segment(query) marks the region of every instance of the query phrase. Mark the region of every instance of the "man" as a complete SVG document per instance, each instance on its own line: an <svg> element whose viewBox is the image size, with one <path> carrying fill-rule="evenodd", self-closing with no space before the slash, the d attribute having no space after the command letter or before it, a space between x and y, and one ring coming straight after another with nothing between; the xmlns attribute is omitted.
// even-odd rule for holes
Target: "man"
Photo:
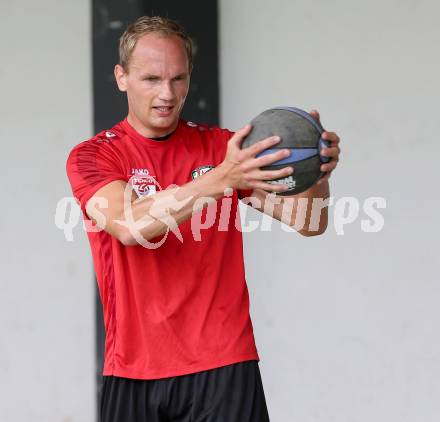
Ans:
<svg viewBox="0 0 440 422"><path fill-rule="evenodd" d="M258 153L280 141L276 138L268 138L249 148L240 149L241 142L250 130L249 124L234 134L226 130L183 121L180 116L189 87L192 64L191 40L177 23L160 17L142 17L127 28L120 41L120 63L115 66L115 76L119 89L127 93L129 115L122 122L75 147L69 155L67 169L72 188L88 223L94 222L99 228L88 232L103 307L106 332L104 376L101 400L102 422L159 421L259 422L269 420L258 364L258 359L249 312L248 292L245 281L241 233L237 228L238 198L248 195L261 211L271 209L274 217L294 226L296 212L300 211L297 202L290 213L282 213L285 199L277 201L267 192L283 192L287 186L270 184L267 180L284 177L292 173L290 168L263 172L259 168L287 157L287 149L255 159ZM324 137L332 144L323 153L332 159L321 168L327 175L317 184L296 198L325 198L329 196L328 177L338 161L340 140L335 133L326 133ZM327 223L327 209L323 209L317 230L311 231L308 227L312 212L309 205L305 226L298 231L305 236L323 233ZM195 232L195 226L213 216L212 222Z"/></svg>

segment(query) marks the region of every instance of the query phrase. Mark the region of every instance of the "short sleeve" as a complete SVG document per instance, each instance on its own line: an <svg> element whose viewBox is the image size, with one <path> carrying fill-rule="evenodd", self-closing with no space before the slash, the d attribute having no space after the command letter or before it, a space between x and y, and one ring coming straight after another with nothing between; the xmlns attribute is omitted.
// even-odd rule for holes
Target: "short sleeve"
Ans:
<svg viewBox="0 0 440 422"><path fill-rule="evenodd" d="M79 203L85 218L88 218L85 209L87 202L100 188L113 181L118 180L128 181L129 178L125 175L120 165L117 153L113 147L107 143L94 139L85 141L75 147L69 154L66 165L66 170L73 194Z"/></svg>

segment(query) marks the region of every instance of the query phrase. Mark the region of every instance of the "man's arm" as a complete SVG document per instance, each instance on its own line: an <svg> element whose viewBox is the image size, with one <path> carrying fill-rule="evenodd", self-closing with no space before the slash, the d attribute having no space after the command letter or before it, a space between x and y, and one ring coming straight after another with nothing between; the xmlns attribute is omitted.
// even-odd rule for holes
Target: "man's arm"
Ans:
<svg viewBox="0 0 440 422"><path fill-rule="evenodd" d="M258 189L254 190L250 196L257 200L252 202L252 206L258 210L274 218L295 229L304 236L310 236L319 235L325 232L328 222L328 217L327 198L329 198L329 185L327 181L318 185L318 184L299 194L288 196L277 196L271 193Z"/></svg>
<svg viewBox="0 0 440 422"><path fill-rule="evenodd" d="M134 233L139 233L144 239L149 240L164 233L170 228L190 218L193 212L207 206L208 202L200 200L206 197L216 200L223 195L221 180L213 171L183 186L164 190L150 196L137 198L135 193L127 183L119 180L110 183L99 189L88 202L86 207L87 215L100 227L116 238L125 245L137 245L137 241Z"/></svg>
<svg viewBox="0 0 440 422"><path fill-rule="evenodd" d="M99 189L87 203L86 208L87 215L100 227L119 240L125 245L134 245L138 243L133 233L139 233L144 239L149 240L164 233L170 228L183 222L191 217L193 213L207 206L208 202L204 198L214 201L223 196L226 188L241 189L262 189L274 192L281 192L287 189L287 185L273 185L264 181L284 177L291 174L291 169L287 167L276 171L263 171L259 169L284 158L290 154L288 150L282 149L272 154L256 158L255 155L281 141L278 137L270 137L244 149L240 149L240 144L252 128L248 125L239 131L229 140L225 159L219 166L202 176L180 187L166 189L155 194L138 199L126 182L118 180L110 183Z"/></svg>

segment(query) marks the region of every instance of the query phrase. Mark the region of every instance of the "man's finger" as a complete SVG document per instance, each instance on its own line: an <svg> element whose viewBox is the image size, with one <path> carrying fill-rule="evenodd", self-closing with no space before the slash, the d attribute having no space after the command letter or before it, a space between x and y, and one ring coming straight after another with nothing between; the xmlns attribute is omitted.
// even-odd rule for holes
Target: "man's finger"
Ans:
<svg viewBox="0 0 440 422"><path fill-rule="evenodd" d="M256 158L252 161L252 167L256 168L260 168L274 163L278 161L286 158L290 156L290 151L287 149L279 149L278 151Z"/></svg>
<svg viewBox="0 0 440 422"><path fill-rule="evenodd" d="M320 123L320 116L319 112L315 109L312 109L309 114L316 120Z"/></svg>
<svg viewBox="0 0 440 422"><path fill-rule="evenodd" d="M261 181L268 180L280 179L288 176L292 174L293 174L294 170L293 168L289 166L278 170L256 170L253 174L252 172L252 177L256 179Z"/></svg>
<svg viewBox="0 0 440 422"><path fill-rule="evenodd" d="M331 160L330 162L326 164L322 164L320 167L321 172L325 172L324 173L333 171L336 168L337 164L337 160Z"/></svg>
<svg viewBox="0 0 440 422"><path fill-rule="evenodd" d="M271 192L283 192L287 190L288 190L288 186L284 184L274 184L261 181L255 181L250 183L250 186L254 189L260 189Z"/></svg>
<svg viewBox="0 0 440 422"><path fill-rule="evenodd" d="M340 148L338 147L328 147L330 148L325 148L320 151L320 154L327 157L334 158L338 157L340 154Z"/></svg>
<svg viewBox="0 0 440 422"><path fill-rule="evenodd" d="M252 127L249 123L242 128L236 131L229 141L238 147L240 147L241 144L244 139L250 132L252 128Z"/></svg>
<svg viewBox="0 0 440 422"><path fill-rule="evenodd" d="M323 131L322 138L324 139L332 142L336 144L337 144L340 142L340 138L339 137L335 132L331 132L325 131L324 133Z"/></svg>
<svg viewBox="0 0 440 422"><path fill-rule="evenodd" d="M245 156L248 158L254 157L263 151L280 142L280 138L278 136L274 136L272 137L266 138L242 150Z"/></svg>

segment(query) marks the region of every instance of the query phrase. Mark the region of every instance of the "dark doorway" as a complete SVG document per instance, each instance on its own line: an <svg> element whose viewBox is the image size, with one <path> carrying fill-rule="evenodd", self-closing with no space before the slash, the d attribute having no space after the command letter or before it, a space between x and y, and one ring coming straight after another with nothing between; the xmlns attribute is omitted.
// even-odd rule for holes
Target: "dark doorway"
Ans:
<svg viewBox="0 0 440 422"><path fill-rule="evenodd" d="M216 0L205 1L153 0L149 1L135 0L93 0L93 14L92 18L93 32L93 80L94 126L95 133L112 126L126 116L127 108L125 94L118 91L113 74L114 65L118 62L118 40L128 24L143 15L159 15L174 19L184 26L192 38L195 46L194 69L191 78L191 86L183 112L183 118L201 123L216 124L219 118L218 34L218 13ZM101 299L96 288L96 327L97 395L99 404L99 394L102 378L105 333L103 320Z"/></svg>

